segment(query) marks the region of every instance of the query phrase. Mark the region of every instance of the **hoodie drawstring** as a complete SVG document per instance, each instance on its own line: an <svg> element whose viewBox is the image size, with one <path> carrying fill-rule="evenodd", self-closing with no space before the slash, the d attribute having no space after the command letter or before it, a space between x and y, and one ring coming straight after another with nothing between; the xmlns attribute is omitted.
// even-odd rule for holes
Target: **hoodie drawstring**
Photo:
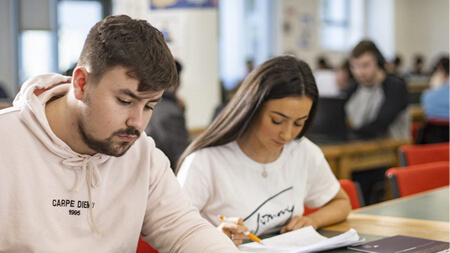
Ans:
<svg viewBox="0 0 450 253"><path fill-rule="evenodd" d="M88 190L89 206L90 227L98 233L100 233L96 225L93 213L92 207L92 203L91 190L93 186L95 188L101 186L101 178L99 170L96 164L92 161L90 156L80 156L78 157L74 157L63 160L63 164L68 166L75 167L81 166L82 174L77 181L75 188L75 190L77 193L82 185L83 185L84 179L87 181Z"/></svg>

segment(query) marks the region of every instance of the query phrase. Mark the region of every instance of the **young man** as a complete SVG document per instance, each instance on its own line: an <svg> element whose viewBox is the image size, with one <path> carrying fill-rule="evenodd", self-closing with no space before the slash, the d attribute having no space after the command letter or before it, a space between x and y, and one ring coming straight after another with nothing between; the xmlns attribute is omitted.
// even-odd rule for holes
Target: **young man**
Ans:
<svg viewBox="0 0 450 253"><path fill-rule="evenodd" d="M350 67L357 84L352 86L348 91L348 101L345 106L346 114L352 130L353 134L360 138L365 138L388 137L398 139L409 139L410 135L410 120L407 109L408 101L408 93L406 85L403 79L393 75L387 74L384 68L385 62L382 55L374 43L371 41L363 40L352 50L350 61Z"/></svg>
<svg viewBox="0 0 450 253"><path fill-rule="evenodd" d="M16 98L13 107L0 111L0 128L3 135L0 147L1 164L0 171L0 252L135 252L140 235L160 252L238 252L231 241L200 217L180 188L169 166L168 159L155 146L153 141L142 133L150 118L154 106L160 100L164 90L176 84L177 76L174 61L161 33L145 21L132 19L126 16L114 16L97 23L90 31L72 78L54 74L38 76L27 81Z"/></svg>

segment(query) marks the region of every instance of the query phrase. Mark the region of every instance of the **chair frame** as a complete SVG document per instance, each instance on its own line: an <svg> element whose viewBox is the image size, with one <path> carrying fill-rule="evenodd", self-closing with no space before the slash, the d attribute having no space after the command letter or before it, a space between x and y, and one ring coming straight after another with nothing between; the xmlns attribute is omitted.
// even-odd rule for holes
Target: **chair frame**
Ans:
<svg viewBox="0 0 450 253"><path fill-rule="evenodd" d="M404 173L408 171L414 171L423 172L428 171L435 172L430 170L436 169L436 172L441 173L444 171L448 171L449 165L449 161L439 161L430 163L413 165L405 167L398 167L389 169L386 173L386 177L388 178L390 185L392 194L394 198L398 198L408 196L413 193L409 193L403 196L402 197L399 180L398 173ZM427 189L423 189L422 191L436 188L436 183ZM437 176L441 176L439 173ZM448 173L446 178L448 179ZM445 170L442 169L445 168ZM447 183L448 186L448 180Z"/></svg>
<svg viewBox="0 0 450 253"><path fill-rule="evenodd" d="M428 161L420 163L409 164L408 161L408 153L409 153L408 149L412 149L410 148L417 149L421 149L423 148L425 150L430 149L434 149L434 147L437 151L440 147L444 148L444 146L449 147L450 143L448 142L443 142L445 143L425 144L418 144L404 145L399 147L398 149L399 165L403 167L416 165L431 162L444 161L440 159L438 160Z"/></svg>

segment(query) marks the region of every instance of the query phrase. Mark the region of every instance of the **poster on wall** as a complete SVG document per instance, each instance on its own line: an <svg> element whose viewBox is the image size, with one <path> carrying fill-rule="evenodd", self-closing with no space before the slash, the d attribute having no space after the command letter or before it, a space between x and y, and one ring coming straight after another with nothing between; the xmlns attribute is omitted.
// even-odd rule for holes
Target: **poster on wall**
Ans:
<svg viewBox="0 0 450 253"><path fill-rule="evenodd" d="M186 31L185 24L180 16L181 15L175 15L171 13L154 13L149 20L150 23L159 30L164 36L165 41L169 47L171 51L173 56L178 59L182 58L182 54L180 45L183 45L185 42L181 40L185 37L184 31Z"/></svg>
<svg viewBox="0 0 450 253"><path fill-rule="evenodd" d="M310 13L300 13L299 17L297 21L298 23L298 27L300 27L300 30L298 35L297 42L298 47L302 49L303 50L310 50L313 46L313 40L315 24L314 20L314 16Z"/></svg>
<svg viewBox="0 0 450 253"><path fill-rule="evenodd" d="M151 0L150 2L150 6L152 10L167 9L173 9L194 8L217 8L219 0Z"/></svg>

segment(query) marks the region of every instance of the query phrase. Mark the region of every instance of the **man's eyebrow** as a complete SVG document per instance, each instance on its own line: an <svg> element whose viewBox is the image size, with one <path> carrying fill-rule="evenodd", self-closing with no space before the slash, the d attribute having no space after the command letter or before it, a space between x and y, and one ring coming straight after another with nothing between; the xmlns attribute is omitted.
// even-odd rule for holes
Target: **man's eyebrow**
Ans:
<svg viewBox="0 0 450 253"><path fill-rule="evenodd" d="M145 99L132 92L131 90L127 89L124 89L120 90L121 93L130 97L138 101L141 101ZM162 100L162 96L159 96L161 97L151 99L147 102L158 102Z"/></svg>
<svg viewBox="0 0 450 253"><path fill-rule="evenodd" d="M290 117L282 113L276 111L272 111L270 112L281 116L282 117L289 119L290 119ZM308 118L308 115L301 117L295 120L299 120L303 119Z"/></svg>

